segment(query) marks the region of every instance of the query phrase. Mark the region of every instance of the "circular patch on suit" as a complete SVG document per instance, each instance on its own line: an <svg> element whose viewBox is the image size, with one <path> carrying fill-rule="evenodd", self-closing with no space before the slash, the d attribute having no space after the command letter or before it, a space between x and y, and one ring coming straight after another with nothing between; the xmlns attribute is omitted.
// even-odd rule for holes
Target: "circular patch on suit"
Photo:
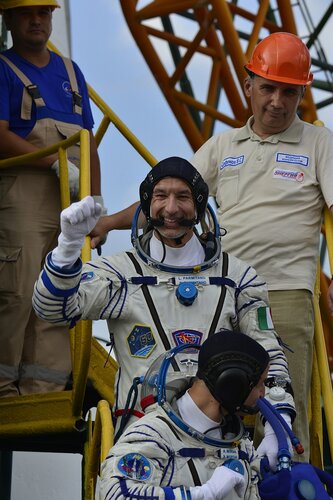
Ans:
<svg viewBox="0 0 333 500"><path fill-rule="evenodd" d="M120 458L117 465L118 469L124 477L131 479L142 481L149 479L152 474L152 466L149 460L143 455L139 453L129 453Z"/></svg>

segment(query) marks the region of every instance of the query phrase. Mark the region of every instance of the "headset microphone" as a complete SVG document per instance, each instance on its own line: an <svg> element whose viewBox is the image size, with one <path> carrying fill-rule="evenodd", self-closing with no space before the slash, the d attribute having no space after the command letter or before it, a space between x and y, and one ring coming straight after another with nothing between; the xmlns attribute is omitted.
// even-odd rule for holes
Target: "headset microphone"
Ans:
<svg viewBox="0 0 333 500"><path fill-rule="evenodd" d="M192 227L196 224L196 220L193 218L189 219L185 218L178 218L180 219L175 219L179 226L184 227ZM153 218L149 217L148 221L151 226L156 227L161 227L165 225L164 218Z"/></svg>

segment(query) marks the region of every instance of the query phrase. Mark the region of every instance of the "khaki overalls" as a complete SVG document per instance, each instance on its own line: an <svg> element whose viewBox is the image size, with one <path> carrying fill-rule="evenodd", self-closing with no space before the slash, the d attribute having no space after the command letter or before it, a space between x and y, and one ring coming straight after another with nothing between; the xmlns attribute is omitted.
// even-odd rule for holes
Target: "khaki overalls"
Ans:
<svg viewBox="0 0 333 500"><path fill-rule="evenodd" d="M0 170L0 397L21 394L62 390L65 386L71 371L71 361L68 328L48 323L36 317L32 307L32 291L46 255L57 245L61 207L60 202L59 180L51 169L39 168L30 165ZM0 54L1 58L8 64L25 86L22 99L21 119L30 119L32 103L36 104L37 120L35 126L25 139L40 148L54 144L72 135L82 128L78 125L62 122L52 118L52 110L48 110L36 86L10 61ZM69 59L63 58L71 85L73 97L73 112L82 114L82 111L75 73L72 63ZM79 166L79 147L75 146L67 153L71 160ZM45 114L51 115L45 119Z"/></svg>

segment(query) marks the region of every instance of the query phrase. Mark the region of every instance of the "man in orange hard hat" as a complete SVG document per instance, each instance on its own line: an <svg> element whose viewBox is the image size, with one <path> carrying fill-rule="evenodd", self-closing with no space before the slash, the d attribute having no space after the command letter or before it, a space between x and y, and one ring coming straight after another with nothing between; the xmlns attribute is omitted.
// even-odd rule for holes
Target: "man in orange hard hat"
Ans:
<svg viewBox="0 0 333 500"><path fill-rule="evenodd" d="M32 298L33 286L43 264L45 254L56 246L59 229L60 200L58 155L54 154L32 163L12 168L1 169L0 186L0 396L12 396L65 389L71 370L71 361L68 328L51 325L37 318L32 309ZM98 196L97 201L101 202L100 189L100 170L96 144L92 133L93 121L85 79L77 65L70 60L48 50L47 43L52 31L52 13L59 6L57 0L0 0L0 10L13 41L12 47L0 54L0 158L4 159L27 153L35 152L41 148L57 143L84 128L90 131L92 194ZM68 151L68 169L71 194L75 199L78 189L79 167L79 147L75 146Z"/></svg>
<svg viewBox="0 0 333 500"><path fill-rule="evenodd" d="M271 34L257 45L250 60L245 66L248 76L244 83L245 94L250 100L253 113L244 127L227 131L211 138L195 154L192 161L210 187L210 194L216 197L218 221L227 231L223 239L224 249L252 264L268 284L270 302L275 329L288 347L286 352L293 384L297 414L294 429L303 443L305 450L309 450L307 407L311 378L314 326L314 315L312 299L316 273L322 212L325 203L332 211L333 199L333 133L325 127L317 127L303 121L296 114L306 88L313 80L310 54L305 44L294 34L280 32ZM333 314L333 287L332 282L329 288L329 304ZM303 460L309 460L306 452Z"/></svg>

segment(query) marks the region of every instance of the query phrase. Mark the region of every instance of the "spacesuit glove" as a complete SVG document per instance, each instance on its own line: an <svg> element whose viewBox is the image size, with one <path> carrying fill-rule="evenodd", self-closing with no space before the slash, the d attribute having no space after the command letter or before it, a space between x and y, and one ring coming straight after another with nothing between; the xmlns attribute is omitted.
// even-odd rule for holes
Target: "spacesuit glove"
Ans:
<svg viewBox="0 0 333 500"><path fill-rule="evenodd" d="M75 164L68 160L67 162L68 168L68 173L69 185L70 193L72 197L77 197L79 192L79 170L77 166ZM59 160L57 160L52 164L51 168L55 171L59 179L60 176L60 171Z"/></svg>
<svg viewBox="0 0 333 500"><path fill-rule="evenodd" d="M276 435L271 425L266 421L264 428L264 437L257 449L257 453L259 457L267 456L271 470L276 472L278 461L277 455L278 453L278 443ZM281 415L290 427L291 429L291 418L289 414L285 413L281 413ZM289 436L286 436L287 438L290 453L293 455L293 450L291 442Z"/></svg>
<svg viewBox="0 0 333 500"><path fill-rule="evenodd" d="M218 500L222 499L230 492L235 489L240 498L243 498L245 490L245 483L243 475L228 468L222 465L222 466L216 468L211 478L204 484L202 486L190 487L191 496L193 500Z"/></svg>
<svg viewBox="0 0 333 500"><path fill-rule="evenodd" d="M58 267L72 267L80 256L80 252L84 242L85 236L90 233L92 229L96 224L102 212L102 208L100 204L95 202L92 196L87 196L82 200L72 204L61 212L61 232L58 239L58 246L52 252L51 258L54 265Z"/></svg>

